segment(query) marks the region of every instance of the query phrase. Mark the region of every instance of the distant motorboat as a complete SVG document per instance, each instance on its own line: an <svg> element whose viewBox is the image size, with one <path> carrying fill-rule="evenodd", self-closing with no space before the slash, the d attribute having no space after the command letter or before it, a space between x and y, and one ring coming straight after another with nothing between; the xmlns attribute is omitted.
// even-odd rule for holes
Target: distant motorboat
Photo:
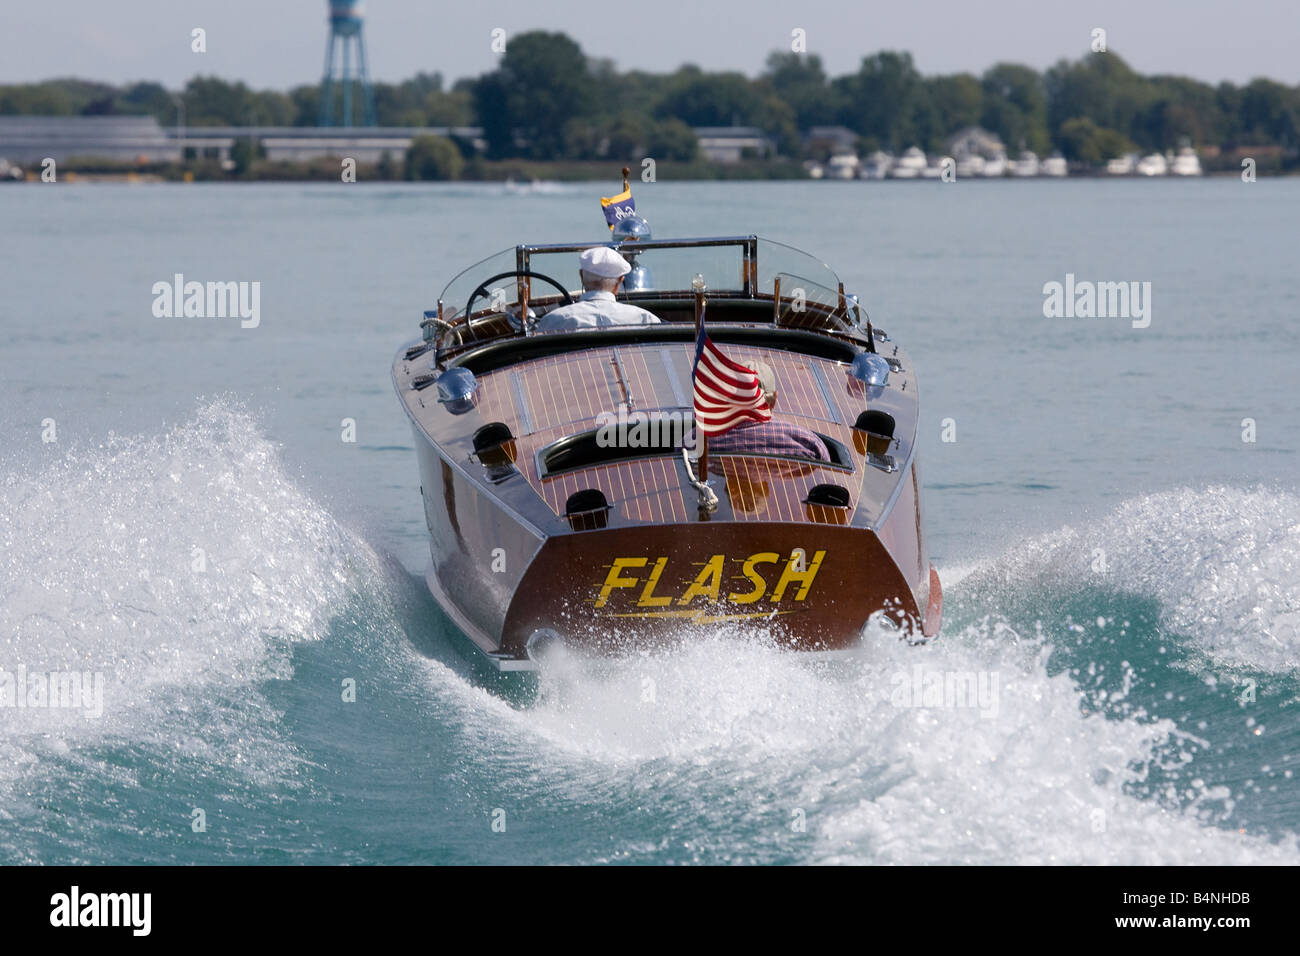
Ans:
<svg viewBox="0 0 1300 956"><path fill-rule="evenodd" d="M1021 152L1017 161L1012 164L1012 174L1017 177L1035 177L1039 175L1040 169L1040 161L1036 154L1028 150Z"/></svg>
<svg viewBox="0 0 1300 956"><path fill-rule="evenodd" d="M1137 166L1138 158L1136 154L1125 154L1127 155L1110 159L1107 163L1106 170L1109 175L1124 176L1134 174Z"/></svg>
<svg viewBox="0 0 1300 956"><path fill-rule="evenodd" d="M854 153L844 153L831 156L826 167L830 178L844 180L852 180L858 178L860 163L859 157Z"/></svg>
<svg viewBox="0 0 1300 956"><path fill-rule="evenodd" d="M999 178L1006 175L1008 168L1008 162L1005 155L999 154L985 161L981 175L987 178Z"/></svg>
<svg viewBox="0 0 1300 956"><path fill-rule="evenodd" d="M1172 164L1170 171L1174 176L1200 176L1203 172L1198 156L1192 147L1184 147L1179 151Z"/></svg>
<svg viewBox="0 0 1300 956"><path fill-rule="evenodd" d="M985 158L978 154L970 154L958 161L956 167L956 174L959 179L979 177L984 174L986 163Z"/></svg>
<svg viewBox="0 0 1300 956"><path fill-rule="evenodd" d="M890 174L893 178L906 179L918 178L927 167L927 159L925 153L917 147L913 146L907 149L892 167Z"/></svg>
<svg viewBox="0 0 1300 956"><path fill-rule="evenodd" d="M859 173L860 178L874 180L881 180L885 179L894 163L894 157L889 153L877 150L870 154L860 168Z"/></svg>
<svg viewBox="0 0 1300 956"><path fill-rule="evenodd" d="M1168 162L1161 153L1152 153L1138 161L1136 168L1136 174L1150 177L1167 175L1169 170Z"/></svg>
<svg viewBox="0 0 1300 956"><path fill-rule="evenodd" d="M1064 157L1058 153L1054 153L1053 155L1042 161L1040 169L1041 175L1051 177L1066 177L1068 174L1068 164Z"/></svg>

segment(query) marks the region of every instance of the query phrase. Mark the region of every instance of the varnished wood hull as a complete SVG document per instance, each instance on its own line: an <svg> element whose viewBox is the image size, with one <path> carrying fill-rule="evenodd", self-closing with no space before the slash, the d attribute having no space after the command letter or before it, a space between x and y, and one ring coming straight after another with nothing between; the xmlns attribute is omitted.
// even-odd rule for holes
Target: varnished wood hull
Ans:
<svg viewBox="0 0 1300 956"><path fill-rule="evenodd" d="M699 511L679 457L663 456L547 475L539 462L539 449L613 405L600 372L606 359L595 351L525 362L480 375L483 393L470 413L453 416L412 383L428 363L399 357L394 367L394 383L413 424L431 552L428 580L434 595L479 650L502 669L529 668L528 640L537 632L555 632L572 645L608 652L673 642L721 627L752 631L797 651L832 652L858 646L869 617L880 612L919 637L937 633L943 598L925 550L915 449L915 383L901 370L893 390L874 402L898 418L900 429L888 444L894 469L886 473L871 464L865 435L850 424L867 403L836 361L771 351L762 358L778 366L789 417L840 443L847 453L841 467L717 454L711 461L710 479L722 502L712 515ZM671 407L681 381L689 381L689 354L676 345L629 341L614 358L644 407ZM583 488L604 488L612 504L600 528L565 518L564 501ZM505 423L513 437L504 463L479 460L470 443L475 431L492 422ZM835 481L851 492L848 508L804 503L809 487ZM576 383L560 395L555 381Z"/></svg>

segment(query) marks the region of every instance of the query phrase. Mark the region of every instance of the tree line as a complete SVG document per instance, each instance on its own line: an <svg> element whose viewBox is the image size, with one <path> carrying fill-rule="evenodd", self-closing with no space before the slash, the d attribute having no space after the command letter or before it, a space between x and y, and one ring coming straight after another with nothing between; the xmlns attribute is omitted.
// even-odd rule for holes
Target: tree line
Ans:
<svg viewBox="0 0 1300 956"><path fill-rule="evenodd" d="M1242 86L1226 82L1213 85L1182 76L1141 76L1115 52L1095 53L1039 71L1025 65L998 63L982 73L922 76L907 52L883 51L864 57L856 72L831 78L816 55L774 51L757 77L685 65L670 73L618 70L611 60L587 57L576 42L562 33L532 31L512 38L496 70L446 86L440 73L422 73L399 84L374 84L377 121L384 126L481 126L492 159L624 161L647 155L667 160L692 160L698 153L692 126L757 126L770 136L779 157L809 157L805 131L814 126L843 126L852 131L859 152L881 149L897 152L913 145L939 153L954 131L979 125L998 135L1011 153L1027 148L1042 155L1058 150L1069 159L1096 162L1131 151L1169 150L1184 145L1219 148L1272 147L1293 158L1300 149L1300 90L1262 77ZM286 92L262 91L214 77L196 77L178 94L150 81L119 87L74 79L0 87L0 115L86 115L149 114L168 126L178 121L182 104L187 125L316 125L320 87L306 84Z"/></svg>

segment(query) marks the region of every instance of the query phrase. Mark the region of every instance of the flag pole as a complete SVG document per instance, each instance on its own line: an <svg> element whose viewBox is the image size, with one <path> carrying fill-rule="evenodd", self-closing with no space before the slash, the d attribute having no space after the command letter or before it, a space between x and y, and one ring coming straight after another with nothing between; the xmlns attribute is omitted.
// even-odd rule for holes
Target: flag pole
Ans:
<svg viewBox="0 0 1300 956"><path fill-rule="evenodd" d="M697 341L703 328L706 304L705 297L706 286L702 275L697 273L692 282L692 287L694 291L695 309L695 328ZM695 423L695 430L700 452L697 461L697 477L700 482L707 485L708 479L708 440L697 419Z"/></svg>

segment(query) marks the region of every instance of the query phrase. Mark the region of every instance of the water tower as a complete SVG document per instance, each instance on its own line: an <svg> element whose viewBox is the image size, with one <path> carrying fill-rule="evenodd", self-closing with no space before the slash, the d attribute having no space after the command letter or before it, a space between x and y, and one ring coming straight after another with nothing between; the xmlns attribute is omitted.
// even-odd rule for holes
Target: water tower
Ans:
<svg viewBox="0 0 1300 956"><path fill-rule="evenodd" d="M327 0L329 11L330 33L327 47L325 73L321 85L319 125L325 127L336 125L335 118L336 85L342 89L341 126L376 126L373 91L368 77L363 30L364 6L361 0ZM359 92L362 115L359 125L354 119L354 90Z"/></svg>

